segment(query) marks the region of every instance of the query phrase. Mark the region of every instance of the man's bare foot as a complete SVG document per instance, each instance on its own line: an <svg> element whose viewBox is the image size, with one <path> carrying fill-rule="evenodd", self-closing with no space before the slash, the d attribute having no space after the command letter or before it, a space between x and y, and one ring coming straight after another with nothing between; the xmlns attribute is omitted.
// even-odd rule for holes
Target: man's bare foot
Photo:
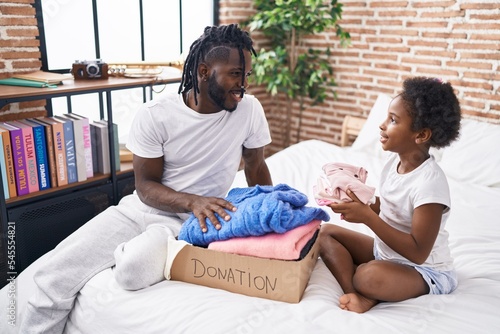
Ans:
<svg viewBox="0 0 500 334"><path fill-rule="evenodd" d="M365 297L359 294L355 293L349 293L342 295L339 299L339 305L342 309L359 313L363 313L367 311L377 304L377 301Z"/></svg>

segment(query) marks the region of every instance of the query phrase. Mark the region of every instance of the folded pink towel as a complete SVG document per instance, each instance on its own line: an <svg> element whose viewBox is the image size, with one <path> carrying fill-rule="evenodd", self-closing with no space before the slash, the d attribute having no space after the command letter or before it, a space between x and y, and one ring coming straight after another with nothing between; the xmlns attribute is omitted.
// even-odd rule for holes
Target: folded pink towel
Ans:
<svg viewBox="0 0 500 334"><path fill-rule="evenodd" d="M225 252L258 257L285 260L296 260L300 258L300 253L307 243L314 235L315 232L320 228L321 220L314 220L309 223L300 226L290 230L282 234L274 233L269 233L261 236L237 237L222 241L216 241L212 242L208 245L208 249Z"/></svg>

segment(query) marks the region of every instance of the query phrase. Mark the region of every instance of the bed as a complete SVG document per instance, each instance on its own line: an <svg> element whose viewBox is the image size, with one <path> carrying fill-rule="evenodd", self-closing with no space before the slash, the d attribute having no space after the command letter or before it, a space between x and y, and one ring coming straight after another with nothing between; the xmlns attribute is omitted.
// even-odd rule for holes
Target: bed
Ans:
<svg viewBox="0 0 500 334"><path fill-rule="evenodd" d="M358 314L341 310L337 301L343 291L320 259L316 264L301 301L295 304L251 297L177 281L165 281L143 290L133 292L121 290L114 281L112 268L101 272L88 282L79 295L66 327L65 333L107 333L343 333L500 333L500 176L500 126L464 118L461 138L447 149L432 152L448 176L452 198L451 215L447 225L450 236L451 248L459 278L459 286L452 294L441 296L428 295L397 303L380 303L366 313ZM382 94L377 100L357 138L351 146L341 147L317 140L308 140L294 145L272 156L267 160L275 184L286 183L310 196L310 206L315 206L312 187L320 173L323 164L334 161L345 162L365 167L369 171L367 183L376 187L385 154L378 145L378 125L385 115L390 99ZM43 262L43 256L19 275L17 282L17 322L22 321L23 307L33 290L32 274ZM17 333L16 328L6 324L7 288L1 290L0 301L4 316L0 321L0 333ZM362 225L345 223L330 211L331 219L328 223L340 224L370 234L369 230ZM246 186L241 172L234 181L234 186Z"/></svg>

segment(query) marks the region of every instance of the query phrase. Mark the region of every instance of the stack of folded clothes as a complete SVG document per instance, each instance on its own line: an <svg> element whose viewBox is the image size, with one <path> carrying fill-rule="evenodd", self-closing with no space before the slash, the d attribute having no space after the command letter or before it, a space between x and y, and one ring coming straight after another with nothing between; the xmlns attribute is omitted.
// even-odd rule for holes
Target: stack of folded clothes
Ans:
<svg viewBox="0 0 500 334"><path fill-rule="evenodd" d="M237 207L236 212L227 212L232 218L227 222L218 216L222 228L218 231L208 219L206 223L208 231L203 233L195 216L191 215L182 226L178 239L199 246L207 247L211 249L244 255L287 260L297 260L307 253L307 249L312 245L322 220L327 222L330 218L326 212L319 208L307 207L308 199L306 195L284 184L273 186L259 186L244 188L233 188L225 199Z"/></svg>

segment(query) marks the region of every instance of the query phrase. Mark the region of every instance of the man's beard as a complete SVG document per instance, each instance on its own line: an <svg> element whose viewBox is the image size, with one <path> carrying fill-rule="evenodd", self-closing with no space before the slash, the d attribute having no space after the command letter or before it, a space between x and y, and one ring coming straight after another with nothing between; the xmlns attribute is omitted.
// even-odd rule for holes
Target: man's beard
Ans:
<svg viewBox="0 0 500 334"><path fill-rule="evenodd" d="M225 110L229 112L233 112L237 107L237 103L233 108L228 108L225 104L225 99L226 93L222 86L220 86L217 82L215 77L215 73L213 73L210 77L208 83L208 95L217 106L223 110Z"/></svg>

